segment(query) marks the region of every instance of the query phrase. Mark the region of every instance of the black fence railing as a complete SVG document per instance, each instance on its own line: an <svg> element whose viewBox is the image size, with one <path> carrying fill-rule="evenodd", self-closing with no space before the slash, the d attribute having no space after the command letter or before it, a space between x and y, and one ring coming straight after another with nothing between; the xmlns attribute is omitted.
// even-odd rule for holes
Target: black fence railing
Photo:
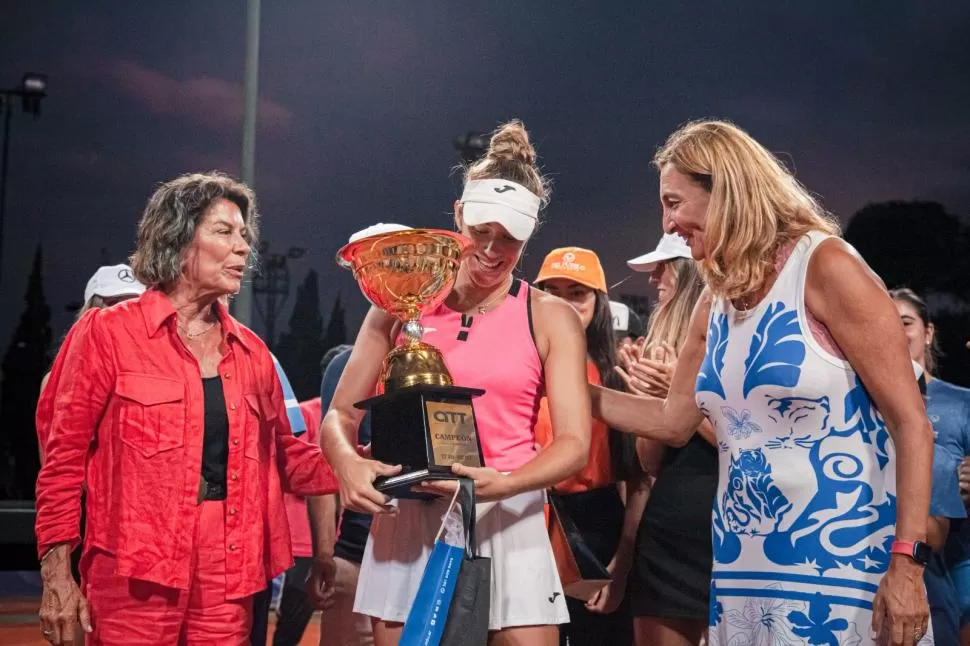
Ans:
<svg viewBox="0 0 970 646"><path fill-rule="evenodd" d="M29 571L38 569L36 549L36 539L34 530L35 516L35 506L34 501L0 501L0 571Z"/></svg>

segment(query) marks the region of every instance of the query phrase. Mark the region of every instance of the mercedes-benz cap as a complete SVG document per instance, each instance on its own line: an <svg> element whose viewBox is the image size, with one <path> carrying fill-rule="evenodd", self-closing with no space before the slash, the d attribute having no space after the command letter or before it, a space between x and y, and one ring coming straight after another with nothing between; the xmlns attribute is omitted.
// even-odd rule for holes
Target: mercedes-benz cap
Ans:
<svg viewBox="0 0 970 646"><path fill-rule="evenodd" d="M84 302L87 303L94 295L103 298L112 298L120 296L138 296L146 290L145 286L135 278L132 268L126 264L100 267L88 281L84 294Z"/></svg>

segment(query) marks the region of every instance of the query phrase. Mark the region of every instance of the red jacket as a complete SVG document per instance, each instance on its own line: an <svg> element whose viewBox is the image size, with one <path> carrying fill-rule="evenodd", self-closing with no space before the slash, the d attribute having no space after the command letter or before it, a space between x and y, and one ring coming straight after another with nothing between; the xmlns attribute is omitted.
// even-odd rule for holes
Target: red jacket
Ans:
<svg viewBox="0 0 970 646"><path fill-rule="evenodd" d="M78 544L81 485L87 483L85 549L97 547L116 556L119 574L179 589L188 589L202 456L204 398L198 363L177 336L175 311L167 296L154 288L137 298L107 309L90 311L71 329L53 366L49 382L38 403L37 430L46 461L37 479L36 532L40 556L56 543ZM318 448L291 435L281 389L268 348L254 333L231 318L223 305L217 304L228 352L219 365L229 420L229 446L226 507L227 599L241 598L265 588L268 581L293 564L282 496L284 489L307 496L336 492L336 481Z"/></svg>

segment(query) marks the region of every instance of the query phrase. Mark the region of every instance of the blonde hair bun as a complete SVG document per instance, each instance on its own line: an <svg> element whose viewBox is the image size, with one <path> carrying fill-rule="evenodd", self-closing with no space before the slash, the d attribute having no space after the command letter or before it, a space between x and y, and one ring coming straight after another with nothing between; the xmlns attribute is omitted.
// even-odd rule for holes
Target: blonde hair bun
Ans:
<svg viewBox="0 0 970 646"><path fill-rule="evenodd" d="M532 166L536 164L537 156L534 148L530 143L528 133L520 120L513 120L500 126L492 135L487 153L487 157L497 160L517 162Z"/></svg>
<svg viewBox="0 0 970 646"><path fill-rule="evenodd" d="M464 180L498 179L515 182L525 187L538 196L544 206L548 203L550 192L549 182L542 174L537 165L537 152L530 142L528 134L523 123L517 118L499 126L492 134L487 153L480 159L464 169Z"/></svg>

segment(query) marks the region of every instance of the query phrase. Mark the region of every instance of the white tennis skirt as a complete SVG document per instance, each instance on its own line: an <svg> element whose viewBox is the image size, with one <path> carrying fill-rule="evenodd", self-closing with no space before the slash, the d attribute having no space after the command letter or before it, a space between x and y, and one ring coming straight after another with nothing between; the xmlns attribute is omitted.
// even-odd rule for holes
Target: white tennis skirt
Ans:
<svg viewBox="0 0 970 646"><path fill-rule="evenodd" d="M542 490L520 494L500 502L478 503L476 531L479 555L492 559L490 616L489 630L519 626L568 624L569 615L547 533L544 511L545 495ZM421 578L450 499L437 499L432 501L396 500L398 514L375 516L363 557L354 608L354 612L391 622L404 622L417 592Z"/></svg>

